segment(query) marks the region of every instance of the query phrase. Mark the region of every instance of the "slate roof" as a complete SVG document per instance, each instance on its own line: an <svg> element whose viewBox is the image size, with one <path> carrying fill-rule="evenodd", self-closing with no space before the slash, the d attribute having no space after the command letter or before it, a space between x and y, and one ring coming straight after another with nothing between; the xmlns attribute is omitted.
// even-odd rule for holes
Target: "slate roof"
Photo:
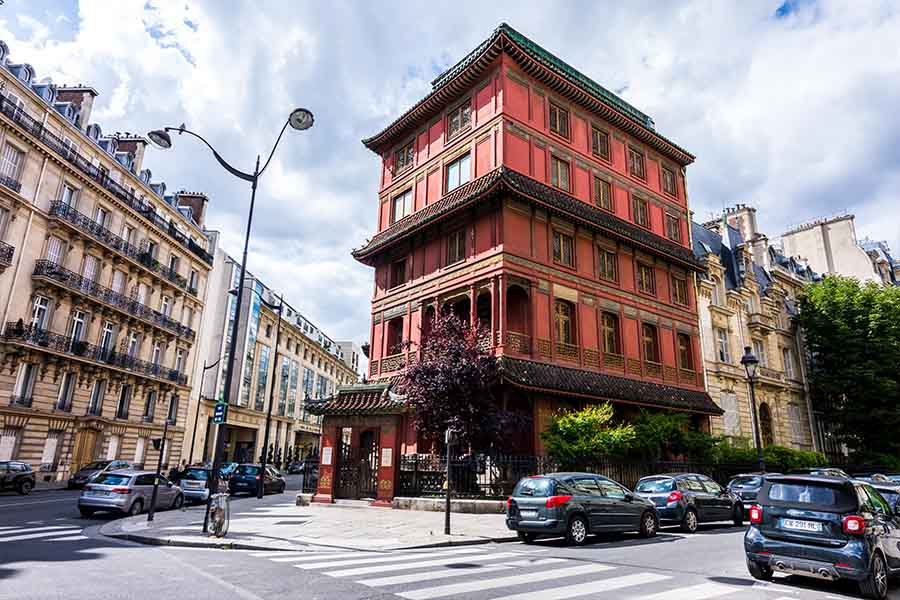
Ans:
<svg viewBox="0 0 900 600"><path fill-rule="evenodd" d="M728 235L727 244L721 235L696 222L691 222L694 254L699 260L709 254L715 254L725 268L725 289L732 290L739 288L741 284L741 276L734 248L742 242L740 232L731 226L726 224Z"/></svg>
<svg viewBox="0 0 900 600"><path fill-rule="evenodd" d="M338 392L330 397L318 400L307 401L306 408L310 413L318 415L357 415L380 414L399 414L406 412L407 408L401 397L398 396L390 391L390 385L386 383L379 383L375 384L361 384L339 388Z"/></svg>
<svg viewBox="0 0 900 600"><path fill-rule="evenodd" d="M375 235L364 247L353 251L353 256L362 262L367 262L377 253L414 231L435 223L474 203L492 198L502 192L522 200L535 203L553 212L607 235L637 246L644 250L698 271L704 268L691 250L675 243L606 211L601 210L566 193L506 167L499 167L483 176L455 189L440 200L414 213Z"/></svg>
<svg viewBox="0 0 900 600"><path fill-rule="evenodd" d="M651 118L514 29L505 23L501 23L488 38L455 65L432 81L433 91L376 135L362 141L365 146L376 152L396 136L432 117L477 82L492 65L501 52L506 52L530 75L557 92L597 112L612 123L685 165L692 163L695 157L655 131L655 126Z"/></svg>
<svg viewBox="0 0 900 600"><path fill-rule="evenodd" d="M705 391L686 390L672 386L579 369L502 356L501 361L501 377L512 385L564 395L570 394L603 400L715 415L722 415L722 411Z"/></svg>

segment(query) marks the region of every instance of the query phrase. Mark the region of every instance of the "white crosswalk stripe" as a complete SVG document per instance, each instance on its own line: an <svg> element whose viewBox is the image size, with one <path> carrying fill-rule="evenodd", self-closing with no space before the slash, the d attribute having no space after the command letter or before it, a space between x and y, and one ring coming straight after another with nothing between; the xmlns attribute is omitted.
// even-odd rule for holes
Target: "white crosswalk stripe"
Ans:
<svg viewBox="0 0 900 600"><path fill-rule="evenodd" d="M691 586L678 588L678 596L695 600L707 600L736 592L739 589L734 586L711 582ZM673 594L673 590L668 590L637 597L633 600L671 600Z"/></svg>
<svg viewBox="0 0 900 600"><path fill-rule="evenodd" d="M557 587L547 590L540 590L525 592L504 597L502 600L547 600L551 598L555 600L561 600L640 585L662 581L672 577L655 573L636 573L629 575L601 580L596 580L567 586ZM693 600L694 596L683 596Z"/></svg>
<svg viewBox="0 0 900 600"><path fill-rule="evenodd" d="M376 587L398 585L471 575L480 576L486 573L512 569L516 567L541 566L568 561L566 559L558 558L535 559L531 559L507 562L475 568L467 571L456 568L451 568L432 570L417 573L359 580L356 582L371 587Z"/></svg>
<svg viewBox="0 0 900 600"><path fill-rule="evenodd" d="M376 564L410 560L416 558L429 558L450 555L483 553L485 549L477 548L462 548L454 550L444 550L439 552L435 552L414 554L393 554L376 558L372 558L370 554L367 558L357 558L346 560L319 562L314 562L307 564L296 564L295 566L302 569L317 569L367 564Z"/></svg>
<svg viewBox="0 0 900 600"><path fill-rule="evenodd" d="M419 568L442 566L455 562L465 561L474 558L477 560L490 560L513 557L516 553L506 552L500 553L486 554L482 556L475 557L455 555L444 556L440 558L420 561L415 560L402 562L398 564L390 565L379 564L374 566L359 567L334 571L325 571L324 574L334 577L355 577L375 573L379 573L395 571L411 570Z"/></svg>
<svg viewBox="0 0 900 600"><path fill-rule="evenodd" d="M328 559L340 558L359 557L367 556L371 557L380 556L375 554L367 554L356 551L355 552L337 553L320 553L304 552L299 555L270 557L269 560L275 562L284 562L295 563L315 561L320 561Z"/></svg>
<svg viewBox="0 0 900 600"><path fill-rule="evenodd" d="M77 526L67 525L57 525L55 526L33 527L21 527L0 531L0 544L21 541L31 540L54 541L72 541L82 538L82 528ZM77 538L73 536L80 536Z"/></svg>
<svg viewBox="0 0 900 600"><path fill-rule="evenodd" d="M42 541L52 542L75 541L80 540L91 539L89 537L79 534L74 535L48 539L43 539Z"/></svg>

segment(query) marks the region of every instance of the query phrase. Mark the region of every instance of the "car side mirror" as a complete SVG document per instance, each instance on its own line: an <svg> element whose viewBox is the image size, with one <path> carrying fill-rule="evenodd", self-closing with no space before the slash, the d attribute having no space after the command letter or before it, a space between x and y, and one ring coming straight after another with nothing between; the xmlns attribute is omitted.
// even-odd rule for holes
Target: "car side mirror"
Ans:
<svg viewBox="0 0 900 600"><path fill-rule="evenodd" d="M171 481L167 481L166 486L169 488L173 487L173 483Z"/></svg>
<svg viewBox="0 0 900 600"><path fill-rule="evenodd" d="M631 493L625 493L625 494L624 498L626 502L632 502L634 499L634 495Z"/></svg>

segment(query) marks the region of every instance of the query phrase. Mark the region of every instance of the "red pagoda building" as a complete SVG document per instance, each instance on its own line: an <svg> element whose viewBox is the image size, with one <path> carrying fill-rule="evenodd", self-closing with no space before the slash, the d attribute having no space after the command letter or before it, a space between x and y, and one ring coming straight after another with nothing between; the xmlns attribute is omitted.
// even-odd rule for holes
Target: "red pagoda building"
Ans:
<svg viewBox="0 0 900 600"><path fill-rule="evenodd" d="M652 119L504 23L476 49L432 82L433 91L383 130L362 143L382 158L376 234L352 256L375 269L368 385L348 387L310 409L324 416L318 501L372 495L387 503L398 485L398 457L417 452L417 436L400 399L391 393L390 381L416 357L416 346L437 311L447 308L492 332L488 345L501 360L501 395L506 406L532 416L532 432L515 440L518 454L542 454L541 432L558 409L610 400L624 416L642 407L688 412L699 429L708 427L708 415L721 413L704 390L694 277L701 268L692 252L685 168L695 157L657 132Z"/></svg>

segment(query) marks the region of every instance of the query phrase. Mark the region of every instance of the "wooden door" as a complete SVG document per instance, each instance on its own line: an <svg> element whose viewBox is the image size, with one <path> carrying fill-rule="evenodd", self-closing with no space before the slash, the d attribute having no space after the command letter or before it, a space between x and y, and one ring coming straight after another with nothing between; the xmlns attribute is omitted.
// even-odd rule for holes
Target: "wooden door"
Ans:
<svg viewBox="0 0 900 600"><path fill-rule="evenodd" d="M73 453L73 472L94 460L98 437L98 431L93 429L81 429L77 435L75 443L75 449Z"/></svg>

